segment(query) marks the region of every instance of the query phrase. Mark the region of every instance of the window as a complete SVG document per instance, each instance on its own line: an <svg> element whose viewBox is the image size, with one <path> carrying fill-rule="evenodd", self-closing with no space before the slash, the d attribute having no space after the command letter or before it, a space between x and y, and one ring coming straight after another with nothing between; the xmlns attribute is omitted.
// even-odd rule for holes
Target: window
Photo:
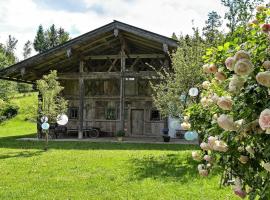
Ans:
<svg viewBox="0 0 270 200"><path fill-rule="evenodd" d="M106 120L116 120L116 109L112 107L107 107L106 110Z"/></svg>
<svg viewBox="0 0 270 200"><path fill-rule="evenodd" d="M157 110L153 109L152 111L151 109L151 113L150 120L153 121L160 121L161 119L159 110Z"/></svg>
<svg viewBox="0 0 270 200"><path fill-rule="evenodd" d="M78 108L76 107L72 107L74 108L70 108L69 114L69 118L72 119L78 119Z"/></svg>
<svg viewBox="0 0 270 200"><path fill-rule="evenodd" d="M118 103L114 101L97 101L96 103L95 114L96 112L95 118L98 119L115 120L117 120L119 117L119 103Z"/></svg>
<svg viewBox="0 0 270 200"><path fill-rule="evenodd" d="M137 90L136 87L136 83L135 78L131 77L124 79L126 80L125 83L125 95L128 96L135 96L137 92L135 91Z"/></svg>

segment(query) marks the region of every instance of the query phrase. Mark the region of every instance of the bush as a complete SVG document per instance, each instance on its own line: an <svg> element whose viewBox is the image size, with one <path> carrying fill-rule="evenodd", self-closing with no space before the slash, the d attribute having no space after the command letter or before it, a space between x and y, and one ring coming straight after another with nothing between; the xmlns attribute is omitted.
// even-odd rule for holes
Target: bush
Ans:
<svg viewBox="0 0 270 200"><path fill-rule="evenodd" d="M17 115L18 113L19 107L17 105L10 103L4 102L4 103L2 102L0 110L0 122L1 122L5 120L13 117Z"/></svg>
<svg viewBox="0 0 270 200"><path fill-rule="evenodd" d="M125 135L125 131L124 130L120 130L116 132L117 137L124 137Z"/></svg>

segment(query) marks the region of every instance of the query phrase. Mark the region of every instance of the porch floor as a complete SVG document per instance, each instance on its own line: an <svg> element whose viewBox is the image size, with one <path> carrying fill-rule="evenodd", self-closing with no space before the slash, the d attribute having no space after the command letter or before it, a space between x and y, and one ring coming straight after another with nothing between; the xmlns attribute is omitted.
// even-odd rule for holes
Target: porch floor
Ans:
<svg viewBox="0 0 270 200"><path fill-rule="evenodd" d="M66 141L72 142L70 141L83 142L97 142L104 143L102 142L121 143L129 143L156 144L191 144L198 145L198 141L197 140L193 141L188 141L184 139L171 138L170 142L164 142L162 137L125 137L124 136L123 141L118 141L116 137L101 137L97 138L86 138L82 139L74 138L68 138L54 139L50 139L50 141L63 142L68 142ZM20 138L16 140L29 141L44 141L44 139L34 138Z"/></svg>

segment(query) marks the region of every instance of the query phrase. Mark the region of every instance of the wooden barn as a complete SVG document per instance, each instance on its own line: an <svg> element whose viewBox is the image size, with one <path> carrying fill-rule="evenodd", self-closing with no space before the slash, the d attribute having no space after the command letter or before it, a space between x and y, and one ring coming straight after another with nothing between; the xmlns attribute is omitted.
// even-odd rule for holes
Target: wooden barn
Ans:
<svg viewBox="0 0 270 200"><path fill-rule="evenodd" d="M83 131L85 127L98 127L103 131L110 133L114 133L118 130L126 130L128 136L160 136L161 130L166 124L166 120L161 117L159 112L155 107L151 96L152 92L150 85L150 81L154 83L160 81L155 71L151 66L158 70L164 67L170 67L171 64L169 54L178 47L177 41L167 37L145 30L117 21L113 22L82 35L56 47L27 59L5 69L0 72L0 78L13 81L21 82L25 82L33 84L45 74L48 74L50 70L57 70L59 79L64 88L63 95L69 102L69 122L66 127L69 129L78 129L78 138L83 138Z"/></svg>

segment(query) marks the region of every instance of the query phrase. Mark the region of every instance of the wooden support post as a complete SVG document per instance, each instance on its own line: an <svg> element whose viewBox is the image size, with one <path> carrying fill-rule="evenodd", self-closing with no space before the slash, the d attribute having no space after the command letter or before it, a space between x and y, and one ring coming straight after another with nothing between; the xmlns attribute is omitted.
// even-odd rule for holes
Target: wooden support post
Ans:
<svg viewBox="0 0 270 200"><path fill-rule="evenodd" d="M37 117L37 136L40 140L42 138L42 134L41 121L41 116L42 118L41 114L42 108L42 103L43 99L42 101L42 96L40 92L38 92L38 102ZM35 90L37 89L35 88L34 88Z"/></svg>
<svg viewBox="0 0 270 200"><path fill-rule="evenodd" d="M125 53L123 49L122 48L121 55L121 69L120 86L120 130L124 130L125 126L124 112L125 104L124 106L125 100Z"/></svg>
<svg viewBox="0 0 270 200"><path fill-rule="evenodd" d="M83 122L84 106L84 78L81 76L80 75L79 82L79 123L78 138L81 139L83 138ZM79 72L82 73L83 73L84 63L83 61L80 61L80 65L79 68L80 66Z"/></svg>

